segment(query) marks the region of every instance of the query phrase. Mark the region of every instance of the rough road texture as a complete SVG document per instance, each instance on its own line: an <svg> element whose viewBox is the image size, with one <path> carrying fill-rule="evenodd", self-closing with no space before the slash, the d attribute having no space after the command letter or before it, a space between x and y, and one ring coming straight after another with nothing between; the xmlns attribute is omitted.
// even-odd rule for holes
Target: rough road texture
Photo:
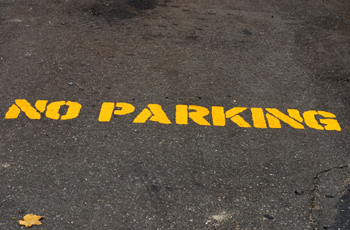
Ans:
<svg viewBox="0 0 350 230"><path fill-rule="evenodd" d="M350 39L350 2L346 0L278 1L267 0L223 1L152 0L78 1L50 0L19 1L2 0L0 4L0 128L0 229L21 229L15 219L29 213L46 216L42 224L34 229L277 229L344 229L347 213L339 214L349 200L348 190L349 137ZM229 108L236 106L269 108L330 111L336 115L343 131L297 130L283 124L283 129L242 129L232 123L225 127L200 126L193 123L186 126L132 123L134 116L121 116L108 123L101 123L96 119L103 101L133 103L137 114L150 103L160 103L174 121L174 108L178 103L206 106L220 105ZM15 99L60 101L65 100L77 101L84 105L78 120L56 121L44 118L39 121L30 120L22 114L17 120L2 119ZM323 198L330 194L335 198ZM326 189L321 186L333 184Z"/></svg>

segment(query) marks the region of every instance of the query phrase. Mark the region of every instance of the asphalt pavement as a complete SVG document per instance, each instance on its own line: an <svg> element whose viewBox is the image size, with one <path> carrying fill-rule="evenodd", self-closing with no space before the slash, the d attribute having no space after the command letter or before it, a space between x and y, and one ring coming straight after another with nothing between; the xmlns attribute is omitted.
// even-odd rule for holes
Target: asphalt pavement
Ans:
<svg viewBox="0 0 350 230"><path fill-rule="evenodd" d="M346 0L279 1L269 0L200 1L178 0L32 0L1 0L0 8L0 230L25 229L18 223L27 213L42 216L42 224L31 228L48 230L105 229L180 229L286 230L293 229L350 229L350 156L349 149L350 118L350 2Z"/></svg>

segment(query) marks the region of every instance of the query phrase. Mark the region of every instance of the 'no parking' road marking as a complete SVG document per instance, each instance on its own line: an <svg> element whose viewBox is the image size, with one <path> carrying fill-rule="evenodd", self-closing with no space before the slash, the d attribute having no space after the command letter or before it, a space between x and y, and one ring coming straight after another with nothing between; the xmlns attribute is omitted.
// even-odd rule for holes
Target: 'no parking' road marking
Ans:
<svg viewBox="0 0 350 230"><path fill-rule="evenodd" d="M259 108L237 107L226 109L221 106L212 106L210 110L206 107L195 105L184 105L180 104L175 106L175 121L172 122L168 117L160 104L149 104L134 118L133 123L138 123L155 122L163 124L169 124L188 125L190 120L198 125L207 126L226 126L228 120L243 128L282 128L281 121L296 129L305 129L305 126L313 129L333 131L341 131L341 128L334 114L326 111L309 110L302 113L296 109L288 109L286 114L275 108ZM82 107L81 103L69 101L57 101L49 103L47 100L38 100L33 107L26 99L17 99L13 105L8 110L4 118L7 119L17 119L22 111L29 119L37 120L41 119L43 115L50 119L57 120L68 120L78 118ZM98 121L103 122L109 122L113 116L122 116L132 114L135 110L135 106L129 103L119 102L103 102L98 117ZM62 115L60 112L62 106L67 107L66 113ZM206 119L207 115L211 115L212 124Z"/></svg>

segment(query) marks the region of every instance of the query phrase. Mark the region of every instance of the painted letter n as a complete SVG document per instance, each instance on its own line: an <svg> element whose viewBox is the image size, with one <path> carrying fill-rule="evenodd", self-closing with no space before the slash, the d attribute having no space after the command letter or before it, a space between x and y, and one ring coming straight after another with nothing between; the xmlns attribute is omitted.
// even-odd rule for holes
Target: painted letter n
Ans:
<svg viewBox="0 0 350 230"><path fill-rule="evenodd" d="M41 119L41 113L45 111L46 105L48 101L46 100L38 100L35 104L35 108L33 108L29 102L27 100L23 99L16 99L15 102L9 109L5 116L5 119L17 119L21 111L25 113L26 116L30 119Z"/></svg>

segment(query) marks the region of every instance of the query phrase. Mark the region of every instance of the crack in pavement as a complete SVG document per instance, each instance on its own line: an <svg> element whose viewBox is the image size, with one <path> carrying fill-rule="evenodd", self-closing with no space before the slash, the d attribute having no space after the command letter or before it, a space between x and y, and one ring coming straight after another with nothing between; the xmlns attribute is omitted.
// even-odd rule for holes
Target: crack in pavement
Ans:
<svg viewBox="0 0 350 230"><path fill-rule="evenodd" d="M313 179L314 188L311 190L310 191L311 198L310 201L310 205L309 220L311 225L311 229L316 230L321 229L319 228L320 223L314 219L314 212L315 210L319 210L320 208L316 203L316 196L315 192L319 189L320 185L320 181L319 179L322 174L329 172L336 169L340 169L349 168L349 167L348 163L347 165L337 166L339 167L333 167L326 170L324 170L316 174L316 175Z"/></svg>

